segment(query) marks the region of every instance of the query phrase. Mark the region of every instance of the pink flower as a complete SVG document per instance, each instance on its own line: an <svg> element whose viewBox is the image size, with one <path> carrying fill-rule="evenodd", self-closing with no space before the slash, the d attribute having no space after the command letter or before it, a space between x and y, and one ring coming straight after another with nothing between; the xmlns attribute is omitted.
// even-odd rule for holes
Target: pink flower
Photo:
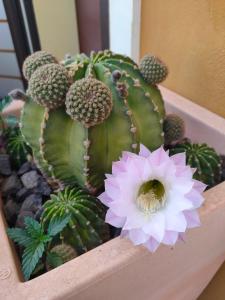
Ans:
<svg viewBox="0 0 225 300"><path fill-rule="evenodd" d="M105 192L100 195L99 199L109 208L106 215L106 222L114 226L122 229L121 236L129 238L136 245L143 245L153 252L157 249L160 243L168 245L174 245L178 239L183 239L183 234L187 228L193 228L200 225L199 217L196 209L200 207L205 199L201 195L207 186L199 181L193 179L193 174L195 170L186 165L185 153L177 154L170 157L162 147L151 153L145 146L141 145L139 155L128 152L123 152L120 160L113 163L112 168L112 174L107 174L105 182Z"/></svg>

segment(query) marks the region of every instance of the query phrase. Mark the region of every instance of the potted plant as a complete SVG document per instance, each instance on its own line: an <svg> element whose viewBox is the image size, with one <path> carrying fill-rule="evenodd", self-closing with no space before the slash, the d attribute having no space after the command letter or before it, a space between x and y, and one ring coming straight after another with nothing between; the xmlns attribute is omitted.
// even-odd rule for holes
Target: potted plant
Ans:
<svg viewBox="0 0 225 300"><path fill-rule="evenodd" d="M56 62L54 58L44 53L44 62L50 63L46 67L40 54L26 62L24 74L29 78L29 94L38 104L28 100L23 110L21 130L23 134L33 149L34 155L41 169L55 180L59 179L68 185L75 181L84 186L93 194L100 190L104 174L110 171L112 161L123 150L137 151L140 141L153 151L163 143L163 121L165 114L161 94L154 85L164 79L167 73L166 66L154 58L145 57L140 66L141 76L138 71L139 67L128 58L113 54L108 51L91 55L91 63L86 56L79 56L75 60L63 62L64 68ZM2 238L1 243L0 268L1 296L5 299L19 298L28 299L109 299L164 299L169 298L194 299L200 294L224 259L225 243L223 239L225 200L224 196L225 185L222 183L205 192L204 196L206 200L200 211L202 226L187 233L187 243L179 243L173 248L162 246L152 255L143 246L135 247L129 241L117 237L32 280L23 282L14 249L6 234L6 225L2 210L0 229ZM223 131L225 120L162 87L160 87L166 106L167 112L176 113L185 120L186 136L195 142L208 144L224 155L225 137ZM110 151L112 159L103 168L101 160L103 156L104 142L102 138L106 133L104 123L106 119L112 140ZM97 110L91 109L87 115L83 110L89 106L90 95L97 98L101 105ZM120 124L117 118L121 106L128 108L127 97L133 113L127 109L126 120ZM175 137L171 141L180 141L183 136L183 123L177 127L176 119L173 133ZM48 77L55 73L60 83L60 88L48 89ZM78 168L73 166L73 159L69 156L68 147L77 153L76 163L82 165ZM48 199L43 219L48 220L53 208ZM68 114L66 114L63 105L65 94L70 86L66 102ZM150 101L148 105L134 102L138 98ZM151 117L147 118L147 123L141 123L147 111ZM51 91L58 94L56 101L52 101ZM200 178L203 173L210 180L206 171L198 169ZM69 195L62 194L56 199L62 201ZM95 145L89 153L90 144L88 136ZM177 151L185 144L179 145L171 147ZM140 127L140 132L138 137L135 121ZM153 76L155 68L151 69L152 65L160 70ZM113 103L110 97L110 91L114 94ZM74 104L81 97L84 102ZM68 240L68 236L63 231L63 238ZM97 73L100 83L93 77ZM155 130L146 131L154 125ZM71 137L74 133L76 144ZM51 236L51 232L48 228L47 235ZM65 68L70 76L65 75ZM72 76L75 83L70 82ZM103 97L99 98L98 91ZM83 78L87 74L88 80ZM83 108L83 103L88 106Z"/></svg>

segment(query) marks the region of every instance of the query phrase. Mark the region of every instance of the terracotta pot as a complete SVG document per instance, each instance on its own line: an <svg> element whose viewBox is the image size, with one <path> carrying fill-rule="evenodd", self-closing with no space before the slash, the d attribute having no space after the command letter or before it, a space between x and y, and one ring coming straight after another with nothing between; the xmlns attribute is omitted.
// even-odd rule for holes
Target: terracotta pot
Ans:
<svg viewBox="0 0 225 300"><path fill-rule="evenodd" d="M17 258L12 244L7 237L5 230L6 226L2 212L0 218L0 300L57 300L61 299L68 300L123 300L127 299L134 300L163 300L167 299L186 300L196 299L211 279L225 258L225 241L224 237L225 225L225 182L205 193L205 204L200 210L202 226L187 233L185 243L180 242L173 248L162 246L153 255L142 247L135 247L128 241L120 238L116 238L57 268L28 282L23 282ZM225 154L225 120L172 92L162 88L162 90L168 111L178 112L185 119L187 126L187 135L197 141L207 142L221 152Z"/></svg>

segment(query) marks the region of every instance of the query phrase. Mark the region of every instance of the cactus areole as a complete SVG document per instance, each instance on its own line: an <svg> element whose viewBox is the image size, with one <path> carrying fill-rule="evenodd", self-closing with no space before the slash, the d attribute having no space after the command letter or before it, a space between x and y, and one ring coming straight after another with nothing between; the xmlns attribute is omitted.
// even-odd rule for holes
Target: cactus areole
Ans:
<svg viewBox="0 0 225 300"><path fill-rule="evenodd" d="M29 71L34 70L28 82L28 92L29 98L24 107L21 119L21 126L22 132L28 144L32 147L34 155L40 167L47 175L69 184L76 183L92 192L96 192L102 187L105 177L105 173L111 172L112 162L118 160L123 150L138 153L140 142L152 151L161 146L164 140L163 136L164 104L159 90L157 86L146 83L137 64L128 57L107 51L91 52L90 58L83 54L78 55L72 60L62 62L59 69L61 73L57 74L57 62L55 67L46 63L46 67L40 61L40 55L38 56L40 68L33 68L29 64ZM43 90L38 77L43 83ZM26 62L23 70L26 72Z"/></svg>

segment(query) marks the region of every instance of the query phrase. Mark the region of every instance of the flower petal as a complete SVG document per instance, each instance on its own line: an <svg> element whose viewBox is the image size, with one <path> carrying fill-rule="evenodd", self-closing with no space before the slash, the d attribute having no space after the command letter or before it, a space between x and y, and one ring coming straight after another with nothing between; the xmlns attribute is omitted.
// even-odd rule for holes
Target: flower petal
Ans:
<svg viewBox="0 0 225 300"><path fill-rule="evenodd" d="M156 213L149 221L148 223L143 226L143 231L150 236L152 236L157 242L161 242L163 239L165 231L165 217L163 213Z"/></svg>
<svg viewBox="0 0 225 300"><path fill-rule="evenodd" d="M166 218L166 230L173 231L181 232L185 232L187 227L187 222L185 217L183 213L180 213L176 215L168 214Z"/></svg>
<svg viewBox="0 0 225 300"><path fill-rule="evenodd" d="M143 157L147 157L146 158L150 156L151 154L150 150L147 148L142 144L140 146L140 150L139 155Z"/></svg>
<svg viewBox="0 0 225 300"><path fill-rule="evenodd" d="M130 240L135 244L133 245L139 245L145 243L148 239L149 238L147 234L146 234L140 229L133 229L129 231L129 236Z"/></svg>
<svg viewBox="0 0 225 300"><path fill-rule="evenodd" d="M104 205L109 206L110 202L112 202L112 200L108 195L106 192L104 192L98 196L98 198Z"/></svg>
<svg viewBox="0 0 225 300"><path fill-rule="evenodd" d="M165 235L162 242L167 245L173 245L177 242L178 236L179 235L178 232L174 231L167 231L166 230Z"/></svg>
<svg viewBox="0 0 225 300"><path fill-rule="evenodd" d="M106 214L106 215L105 219L106 223L110 224L115 227L119 228L123 227L126 220L126 218L124 217L120 217L116 215L109 209Z"/></svg>
<svg viewBox="0 0 225 300"><path fill-rule="evenodd" d="M181 153L180 153L173 155L170 157L171 159L176 165L181 166L186 166L186 156L185 152Z"/></svg>
<svg viewBox="0 0 225 300"><path fill-rule="evenodd" d="M192 228L199 227L201 224L199 217L199 216L196 210L191 210L193 211L185 211L184 214L185 217L187 222L187 226L188 228Z"/></svg>
<svg viewBox="0 0 225 300"><path fill-rule="evenodd" d="M149 251L154 252L156 251L160 244L160 243L155 240L155 239L151 237L144 245Z"/></svg>

